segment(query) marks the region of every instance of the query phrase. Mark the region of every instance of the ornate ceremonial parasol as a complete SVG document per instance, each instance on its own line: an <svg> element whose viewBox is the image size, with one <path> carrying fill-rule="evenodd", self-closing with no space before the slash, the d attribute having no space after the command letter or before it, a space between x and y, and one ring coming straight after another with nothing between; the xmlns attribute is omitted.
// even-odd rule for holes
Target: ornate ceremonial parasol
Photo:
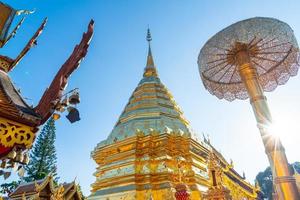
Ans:
<svg viewBox="0 0 300 200"><path fill-rule="evenodd" d="M269 131L272 124L272 118L264 95L264 91L272 91L279 85L285 84L291 76L296 76L299 65L299 49L292 29L285 23L275 19L269 18L257 17L238 22L226 28L215 35L207 42L201 50L198 60L199 68L202 80L206 89L212 94L221 99L225 99L231 101L235 99L246 99L250 96L250 101L256 117L258 125L272 169L276 191L281 199L300 199L295 182L291 175L284 149L279 139L273 136Z"/></svg>

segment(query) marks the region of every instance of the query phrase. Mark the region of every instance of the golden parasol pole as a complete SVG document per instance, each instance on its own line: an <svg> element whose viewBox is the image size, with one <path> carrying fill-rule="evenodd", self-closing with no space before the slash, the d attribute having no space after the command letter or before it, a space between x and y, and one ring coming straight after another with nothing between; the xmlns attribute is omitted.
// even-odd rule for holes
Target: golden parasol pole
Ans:
<svg viewBox="0 0 300 200"><path fill-rule="evenodd" d="M236 54L236 58L239 68L239 73L246 88L250 98L250 102L252 106L257 122L258 127L264 144L266 153L268 157L274 178L273 178L279 199L292 200L299 200L300 196L297 188L295 178L291 174L288 163L284 148L279 138L276 137L269 132L269 128L272 123L272 119L264 93L258 80L257 73L256 69L251 65L250 57L247 50L242 50Z"/></svg>

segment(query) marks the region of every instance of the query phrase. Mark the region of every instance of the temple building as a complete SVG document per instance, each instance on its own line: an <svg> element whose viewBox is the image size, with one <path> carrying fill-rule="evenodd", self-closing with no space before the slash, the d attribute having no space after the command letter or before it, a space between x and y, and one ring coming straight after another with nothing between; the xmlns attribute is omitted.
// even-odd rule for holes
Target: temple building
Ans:
<svg viewBox="0 0 300 200"><path fill-rule="evenodd" d="M57 186L54 182L52 175L48 176L44 179L27 183L20 184L9 196L7 199L10 200L81 200L82 198L81 191L80 193L79 187L75 182L67 183L62 184Z"/></svg>
<svg viewBox="0 0 300 200"><path fill-rule="evenodd" d="M200 141L195 137L190 128L189 123L184 117L182 112L169 91L160 80L153 58L150 45L151 37L148 29L147 39L149 46L146 66L141 80L131 96L129 101L107 139L99 143L91 154L98 166L95 174L96 180L92 185L92 193L87 199L92 200L142 200L146 199L161 200L189 199L193 200L206 199L214 200L219 199L253 200L258 198L260 191L259 187L250 184L234 170L232 162L227 162L223 157L211 144L208 140Z"/></svg>

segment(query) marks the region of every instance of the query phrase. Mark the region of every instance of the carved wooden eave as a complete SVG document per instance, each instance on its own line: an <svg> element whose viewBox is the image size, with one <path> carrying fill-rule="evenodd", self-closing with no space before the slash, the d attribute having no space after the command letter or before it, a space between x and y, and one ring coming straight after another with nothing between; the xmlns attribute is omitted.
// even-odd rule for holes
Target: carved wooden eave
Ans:
<svg viewBox="0 0 300 200"><path fill-rule="evenodd" d="M47 17L42 23L38 29L32 37L28 42L19 55L14 59L10 58L6 56L0 56L0 61L1 61L0 65L0 69L6 72L10 72L21 60L29 51L33 46L37 44L37 40L38 38L41 34L47 22Z"/></svg>
<svg viewBox="0 0 300 200"><path fill-rule="evenodd" d="M39 125L41 120L41 117L37 114L34 111L24 100L18 91L14 86L8 74L0 70L0 100L1 98L0 104L1 108L0 113L0 117L8 119L12 121L20 123L31 127L35 127Z"/></svg>
<svg viewBox="0 0 300 200"><path fill-rule="evenodd" d="M61 68L52 82L49 88L46 90L37 107L33 108L27 104L19 92L14 86L7 72L11 70L29 50L35 43L38 37L41 33L47 21L45 20L32 39L28 43L19 56L14 60L5 57L6 60L11 60L12 65L8 65L8 67L1 66L1 61L0 64L0 104L1 108L0 113L0 117L5 118L34 128L44 123L51 115L55 106L54 102L59 101L66 85L68 78L78 67L81 61L85 56L87 52L91 38L93 34L93 26L94 22L92 20L89 25L88 32L84 34L82 39L79 45L76 45L75 49L71 55Z"/></svg>
<svg viewBox="0 0 300 200"><path fill-rule="evenodd" d="M15 60L6 56L0 55L0 137L0 158L3 159L15 146L18 150L25 149L30 149L35 139L35 134L38 130L38 127L46 122L53 113L57 103L61 100L62 94L66 86L69 77L79 66L82 59L86 56L90 42L92 38L94 29L94 20L90 21L87 32L83 34L83 36L80 42L74 49L70 56L60 69L53 80L49 88L46 90L38 104L35 108L33 106L29 106L21 95L18 89L15 88L12 81L9 76L9 72L13 69L37 42L37 39L42 32L48 19L46 18ZM13 31L13 36L23 21L22 19L21 21Z"/></svg>
<svg viewBox="0 0 300 200"><path fill-rule="evenodd" d="M42 119L40 123L44 123L52 114L57 102L61 99L62 94L66 86L69 77L78 67L83 58L86 56L87 52L91 39L93 35L94 26L94 22L95 21L91 20L88 26L88 32L84 33L81 41L78 45L76 45L72 53L66 62L62 66L56 75L50 86L44 93L38 105L34 109L36 113L40 115Z"/></svg>
<svg viewBox="0 0 300 200"><path fill-rule="evenodd" d="M41 124L41 117L34 111L32 107L27 104L23 98L20 93L15 87L12 80L10 78L8 73L13 69L26 54L36 42L38 37L42 32L46 24L46 18L33 36L29 41L22 51L17 57L16 59L12 59L6 56L0 55L0 104L1 108L0 113L0 118L5 118L10 120L16 122L32 127L34 129ZM33 130L34 133L37 130Z"/></svg>

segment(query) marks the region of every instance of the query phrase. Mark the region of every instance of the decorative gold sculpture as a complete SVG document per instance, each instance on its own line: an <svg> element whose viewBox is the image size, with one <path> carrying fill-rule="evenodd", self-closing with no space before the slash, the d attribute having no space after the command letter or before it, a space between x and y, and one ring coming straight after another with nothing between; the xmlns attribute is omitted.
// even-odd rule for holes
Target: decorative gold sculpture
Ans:
<svg viewBox="0 0 300 200"><path fill-rule="evenodd" d="M221 165L221 163L217 158L213 152L210 152L209 156L208 165L209 174L210 180L211 183L207 193L207 195L205 195L204 199L209 200L216 200L214 199L221 200L231 200L232 198L230 194L230 190L225 186L224 185L224 179L223 181L224 174L224 170Z"/></svg>
<svg viewBox="0 0 300 200"><path fill-rule="evenodd" d="M211 94L215 95L220 99L224 98L230 101L237 99L245 99L250 97L250 102L252 106L271 167L275 185L280 199L293 200L300 200L295 181L291 174L281 140L270 133L270 126L272 126L272 120L265 96L263 91L272 91L279 85L285 84L291 76L296 76L299 65L299 50L298 45L292 30L287 24L275 19L269 18L256 17L236 23L226 28L211 38L204 46L201 50L198 61L200 73L205 87Z"/></svg>
<svg viewBox="0 0 300 200"><path fill-rule="evenodd" d="M27 148L30 148L35 138L35 129L33 129L33 128L10 120L4 119L0 117L0 143L5 147L12 147L16 144L23 145Z"/></svg>
<svg viewBox="0 0 300 200"><path fill-rule="evenodd" d="M50 200L65 200L64 197L64 188L62 184L61 186L59 186L56 190L55 188L55 192L51 195Z"/></svg>

